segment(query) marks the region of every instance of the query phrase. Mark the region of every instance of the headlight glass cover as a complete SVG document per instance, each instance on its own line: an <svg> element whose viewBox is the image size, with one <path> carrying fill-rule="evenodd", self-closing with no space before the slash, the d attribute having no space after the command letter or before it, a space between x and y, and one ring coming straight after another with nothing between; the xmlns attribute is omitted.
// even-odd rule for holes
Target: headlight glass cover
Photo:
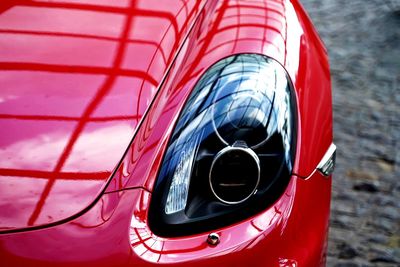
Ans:
<svg viewBox="0 0 400 267"><path fill-rule="evenodd" d="M296 125L296 99L288 75L282 66L271 58L256 54L239 54L221 60L209 68L198 82L189 97L176 124L161 166L154 189L149 212L149 225L155 233L164 236L177 236L196 233L221 227L252 215L269 206L282 194L289 181L295 157Z"/></svg>

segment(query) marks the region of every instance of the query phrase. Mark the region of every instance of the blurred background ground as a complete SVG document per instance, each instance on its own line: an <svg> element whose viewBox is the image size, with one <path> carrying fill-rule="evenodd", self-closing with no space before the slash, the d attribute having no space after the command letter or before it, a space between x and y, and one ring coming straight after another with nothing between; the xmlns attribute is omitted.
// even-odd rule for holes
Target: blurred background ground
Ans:
<svg viewBox="0 0 400 267"><path fill-rule="evenodd" d="M328 260L327 266L355 267L360 266L400 266L400 91L400 0L301 0L325 43L329 51L333 84L334 120L335 141L338 147L337 167L333 181L333 192ZM397 13L386 4L391 1L399 1L399 9Z"/></svg>

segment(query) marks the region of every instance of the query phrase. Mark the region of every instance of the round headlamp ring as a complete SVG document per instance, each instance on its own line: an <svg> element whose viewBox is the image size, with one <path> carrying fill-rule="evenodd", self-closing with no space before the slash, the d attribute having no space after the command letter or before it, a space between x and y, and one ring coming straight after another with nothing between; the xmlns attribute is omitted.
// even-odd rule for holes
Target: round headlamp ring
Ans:
<svg viewBox="0 0 400 267"><path fill-rule="evenodd" d="M218 200L226 204L238 204L247 200L256 193L260 180L260 162L256 153L251 149L247 147L237 146L227 146L217 153L213 160L209 175L209 182L212 193Z"/></svg>

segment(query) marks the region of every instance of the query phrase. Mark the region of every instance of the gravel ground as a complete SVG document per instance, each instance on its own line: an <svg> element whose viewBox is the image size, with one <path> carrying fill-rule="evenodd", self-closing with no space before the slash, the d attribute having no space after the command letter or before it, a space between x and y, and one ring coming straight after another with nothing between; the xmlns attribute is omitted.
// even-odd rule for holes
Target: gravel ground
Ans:
<svg viewBox="0 0 400 267"><path fill-rule="evenodd" d="M398 13L388 6L385 0L301 0L329 50L333 82L335 142L338 148L337 168L334 175L329 248L327 266L355 267L360 266L400 266L400 155L399 151L400 147L400 0Z"/></svg>

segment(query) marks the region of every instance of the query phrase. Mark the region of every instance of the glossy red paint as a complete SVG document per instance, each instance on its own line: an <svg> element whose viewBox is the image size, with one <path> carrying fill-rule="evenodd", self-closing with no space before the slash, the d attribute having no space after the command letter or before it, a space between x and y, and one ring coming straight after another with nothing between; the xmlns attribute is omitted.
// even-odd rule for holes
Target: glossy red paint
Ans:
<svg viewBox="0 0 400 267"><path fill-rule="evenodd" d="M146 214L149 205L150 193L142 189L133 189L105 194L88 212L74 220L58 226L22 233L0 235L0 256L5 266L83 266L153 266L160 263L166 264L198 266L323 266L328 224L331 179L323 177L317 172L307 180L293 176L284 194L271 208L249 219L223 229L216 229L221 238L221 243L214 247L206 243L208 233L179 238L163 238L155 236L147 227Z"/></svg>
<svg viewBox="0 0 400 267"><path fill-rule="evenodd" d="M201 7L200 1L178 1L172 4L158 1L112 1L98 0L87 3L76 1L1 1L0 6L1 13L0 20L0 81L2 88L0 92L0 230L8 230L38 226L59 221L81 212L99 196L128 146L143 115L157 91L167 70Z"/></svg>
<svg viewBox="0 0 400 267"><path fill-rule="evenodd" d="M19 3L23 8L60 9L64 11L91 12L96 16L110 9L124 20L144 5L155 12L181 7L193 15L171 18L176 22L167 22L180 28L183 35L168 37L174 45L154 49L159 55L167 55L172 66L164 82L160 85L162 78L154 78L155 84L141 77L155 89L149 96L138 93L138 85L132 84L132 90L136 90L134 96L129 95L132 91L120 89L120 96L109 88L102 94L108 101L95 107L93 113L103 109L103 116L143 116L145 108L140 109L140 103L151 106L138 127L136 117L122 120L136 123L130 126L130 138L137 131L133 141L102 196L84 212L77 209L69 213L76 215L59 224L34 230L0 235L0 257L6 266L131 266L151 266L159 263L196 266L324 266L329 213L331 180L313 171L332 142L331 94L328 62L326 52L311 23L297 0L245 1L207 1L188 37L184 38L188 26L201 6L197 1L176 1L176 6L163 7L143 0L136 3L135 7L126 8L129 4L124 1L96 0L96 4L83 4L76 1L67 2L9 1L1 5L0 26L12 3ZM147 225L147 214L152 190L167 142L180 111L193 86L205 70L221 58L238 53L260 53L275 58L287 69L296 90L299 112L299 128L295 172L285 192L272 207L244 221L216 230L221 236L221 243L214 248L206 244L207 233L179 238L166 238L155 236ZM55 120L33 118L33 126L25 128L38 131L50 132L59 127L66 129L70 120L61 120L58 116L78 116L68 133L74 135L73 126L83 124L75 140L81 139L88 126L82 118L93 119L94 131L104 122L92 113L82 111L91 100L86 91L77 90L69 96L74 100L80 92L87 102L79 105L81 112L69 107L65 112L78 112L74 114L64 114L63 108L72 106L55 101L54 107L40 116L54 116ZM136 75L128 71L134 69L129 64L149 63L144 59L139 62L124 59L145 56L145 50L131 50L131 57L127 47L120 56L119 63L110 73L103 73L104 68L95 65L105 57L93 58L93 65L85 69L63 66L77 84L97 87L95 81L79 82L79 71L92 72L86 75L103 75L104 80L122 76L129 78ZM74 187L81 187L94 180L83 170L64 171L64 165L56 172L49 166L32 173L30 180L43 182L42 188L31 193L40 194L48 181L44 179L35 179L48 171L56 182L74 181ZM68 206L75 197L80 201L80 208L87 207L101 191L114 167L106 169L100 160L96 170L101 173L97 187L86 194L78 189L68 196ZM44 68L44 74L60 74L46 65L35 66L26 63L9 67L24 66L32 68L28 72L37 74L37 67ZM98 155L103 159L117 152L121 158L128 140L115 145L115 151ZM156 26L149 32L147 23L140 32L153 42L160 26ZM30 122L32 114L21 113L21 118L8 119L6 112L2 121ZM110 138L111 131L102 140L93 142L93 150ZM86 16L81 16L69 27L76 27L77 22L85 23ZM145 72L146 76L160 65L155 63ZM103 18L93 19L107 29ZM154 71L162 76L168 70L166 65L163 70ZM173 61L178 45L182 46L177 58ZM68 89L58 91L63 99ZM127 36L115 42L127 43ZM26 218L20 218L19 225L26 224ZM82 139L82 145L90 143L90 139ZM78 158L79 166L89 166ZM26 213L16 209L16 217ZM122 31L119 24L111 28ZM60 145L61 154L67 146ZM11 194L8 200L18 198ZM188 7L196 2L195 9ZM163 17L153 17L155 22ZM111 88L118 83L111 81ZM38 101L45 103L44 96ZM35 191L39 186L30 186ZM38 31L49 31L40 27ZM68 82L64 76L60 81ZM43 88L52 87L44 83ZM121 108L129 111L117 112ZM120 122L116 118L111 124ZM77 60L82 56L77 53Z"/></svg>

